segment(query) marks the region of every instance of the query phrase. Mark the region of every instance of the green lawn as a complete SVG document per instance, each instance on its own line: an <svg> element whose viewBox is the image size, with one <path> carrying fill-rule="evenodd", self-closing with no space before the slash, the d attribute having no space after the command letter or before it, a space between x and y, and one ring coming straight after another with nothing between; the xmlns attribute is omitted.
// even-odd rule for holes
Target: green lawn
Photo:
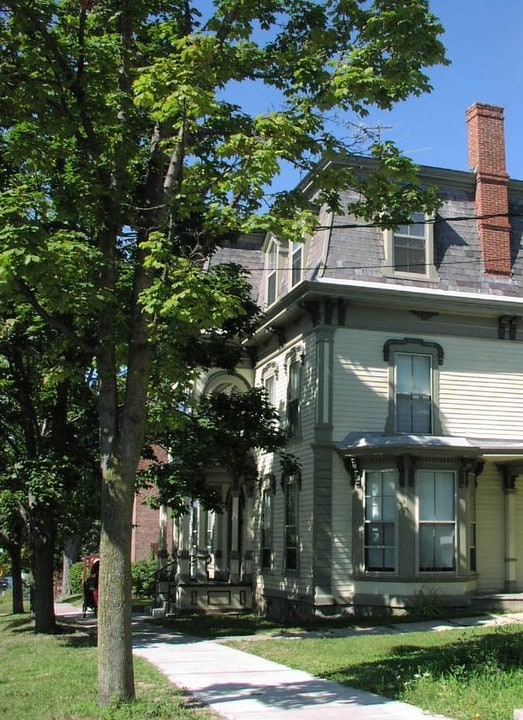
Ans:
<svg viewBox="0 0 523 720"><path fill-rule="evenodd" d="M232 646L345 685L356 687L419 706L428 711L444 714L457 720L512 720L514 708L523 707L523 627L518 625L478 630L452 630L443 632L417 633L326 639L286 639L227 642Z"/></svg>

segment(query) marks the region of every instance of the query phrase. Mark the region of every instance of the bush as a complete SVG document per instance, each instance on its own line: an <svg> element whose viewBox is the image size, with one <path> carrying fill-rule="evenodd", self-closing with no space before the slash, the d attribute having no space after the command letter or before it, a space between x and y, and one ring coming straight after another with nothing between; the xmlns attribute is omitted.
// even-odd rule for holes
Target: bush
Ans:
<svg viewBox="0 0 523 720"><path fill-rule="evenodd" d="M72 563L69 573L69 581L72 594L82 594L82 584L83 562L78 562L73 564Z"/></svg>
<svg viewBox="0 0 523 720"><path fill-rule="evenodd" d="M132 564L132 589L133 597L140 598L154 597L155 594L156 574L158 567L156 559L155 560L141 561Z"/></svg>

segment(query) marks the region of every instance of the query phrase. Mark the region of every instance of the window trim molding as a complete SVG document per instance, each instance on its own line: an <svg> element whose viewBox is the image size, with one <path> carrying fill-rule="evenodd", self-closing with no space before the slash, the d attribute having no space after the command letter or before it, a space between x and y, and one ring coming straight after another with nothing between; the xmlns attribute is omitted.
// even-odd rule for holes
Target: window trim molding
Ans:
<svg viewBox="0 0 523 720"><path fill-rule="evenodd" d="M395 353L432 356L431 381L432 400L431 404L432 418L432 429L430 435L438 436L442 434L441 420L439 410L439 367L444 363L444 350L438 343L417 338L405 337L401 339L390 339L385 342L383 348L383 360L388 363L388 382L389 388L388 411L384 431L388 434L399 434L396 428L395 379Z"/></svg>
<svg viewBox="0 0 523 720"><path fill-rule="evenodd" d="M394 237L397 231L394 229L386 229L383 231L384 237L384 252L383 275L386 277L405 279L420 280L430 282L437 282L440 278L434 263L434 216L425 214L424 234L425 248L425 270L421 272L410 272L395 270L394 265Z"/></svg>

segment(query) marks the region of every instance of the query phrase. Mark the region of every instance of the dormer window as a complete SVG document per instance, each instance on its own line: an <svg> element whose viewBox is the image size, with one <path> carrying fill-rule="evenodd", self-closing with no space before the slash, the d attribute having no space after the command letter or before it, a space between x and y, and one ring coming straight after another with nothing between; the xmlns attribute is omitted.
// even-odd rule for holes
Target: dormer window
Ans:
<svg viewBox="0 0 523 720"><path fill-rule="evenodd" d="M276 301L278 288L278 274L279 252L279 244L275 238L271 238L266 253L266 304L271 305Z"/></svg>
<svg viewBox="0 0 523 720"><path fill-rule="evenodd" d="M290 255L291 261L290 286L293 287L301 281L303 276L303 243L294 241L291 244L291 251Z"/></svg>
<svg viewBox="0 0 523 720"><path fill-rule="evenodd" d="M385 260L384 275L408 279L419 279L435 281L439 278L434 265L434 225L430 218L420 211L412 214L411 222L400 226L393 230L385 230Z"/></svg>

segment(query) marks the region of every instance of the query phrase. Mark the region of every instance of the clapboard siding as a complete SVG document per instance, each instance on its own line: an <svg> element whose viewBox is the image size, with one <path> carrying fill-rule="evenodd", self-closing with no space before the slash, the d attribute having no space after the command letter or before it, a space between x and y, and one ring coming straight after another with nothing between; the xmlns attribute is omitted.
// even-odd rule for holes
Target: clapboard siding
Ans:
<svg viewBox="0 0 523 720"><path fill-rule="evenodd" d="M477 548L478 592L499 592L503 590L504 577L504 501L501 480L496 468L491 464L487 464L478 481L476 500Z"/></svg>
<svg viewBox="0 0 523 720"><path fill-rule="evenodd" d="M334 465L332 501L332 582L333 594L340 596L346 596L351 593L353 585L351 578L353 567L350 541L352 534L352 488L346 472L339 458L336 458Z"/></svg>
<svg viewBox="0 0 523 720"><path fill-rule="evenodd" d="M442 425L442 434L458 436L519 438L523 436L523 344L515 342L453 337L426 334L422 339L440 344L444 352L444 362L439 368L439 397L435 399ZM388 365L383 358L383 345L391 336L381 332L344 329L337 332L335 343L334 389L333 396L334 440L341 440L349 431L383 432L388 409Z"/></svg>
<svg viewBox="0 0 523 720"><path fill-rule="evenodd" d="M445 349L445 360L440 369L439 410L444 434L482 437L521 438L523 433L523 344L504 341L491 341L460 338L440 338L440 342Z"/></svg>
<svg viewBox="0 0 523 720"><path fill-rule="evenodd" d="M388 371L383 359L383 345L388 336L378 332L344 329L340 329L336 332L334 348L333 410L334 440L341 440L348 432L363 430L380 432L384 430L388 401Z"/></svg>

